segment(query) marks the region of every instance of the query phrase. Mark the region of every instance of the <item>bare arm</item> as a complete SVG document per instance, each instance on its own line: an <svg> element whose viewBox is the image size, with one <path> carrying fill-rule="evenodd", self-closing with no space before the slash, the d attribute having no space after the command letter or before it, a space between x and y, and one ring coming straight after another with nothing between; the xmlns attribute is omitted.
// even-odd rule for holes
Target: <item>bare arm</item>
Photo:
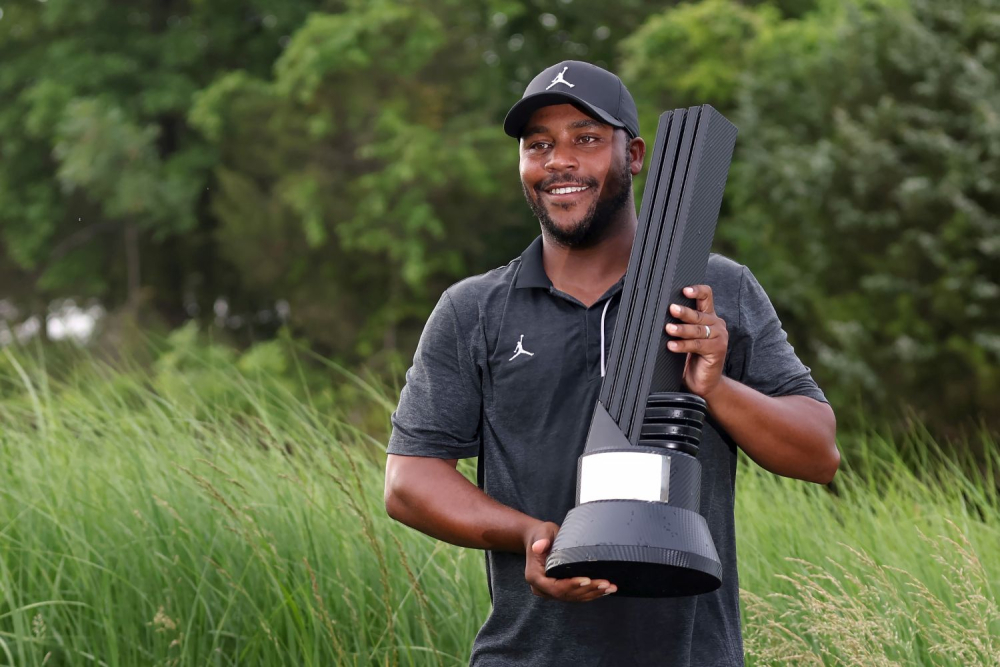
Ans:
<svg viewBox="0 0 1000 667"><path fill-rule="evenodd" d="M433 537L462 547L525 553L525 535L542 522L495 501L457 471L457 460L395 455L389 454L386 468L385 501L387 512L393 519Z"/></svg>
<svg viewBox="0 0 1000 667"><path fill-rule="evenodd" d="M710 414L753 460L768 471L784 476L825 484L832 480L839 466L840 456L835 440L836 420L832 408L825 403L800 395L772 397L723 375L723 369L729 342L728 325L715 312L712 288L706 284L684 288L685 295L696 299L696 309L671 304L671 313L686 324L668 324L665 332L677 338L668 342L668 349L689 354L684 372L684 381L689 390L706 400Z"/></svg>
<svg viewBox="0 0 1000 667"><path fill-rule="evenodd" d="M525 554L525 579L534 594L544 598L583 602L593 600L616 591L617 587L605 580L591 580L586 578L554 579L545 576L544 564L559 528L555 523L541 521L495 501L457 471L457 460L452 460L390 454L387 459L385 493L385 503L388 514L393 518L428 535L460 546Z"/></svg>
<svg viewBox="0 0 1000 667"><path fill-rule="evenodd" d="M836 424L834 412L829 405L805 396L770 397L724 376L718 386L705 397L711 414L753 460L768 471L785 476L825 484L832 480L839 466L840 456L835 440Z"/></svg>

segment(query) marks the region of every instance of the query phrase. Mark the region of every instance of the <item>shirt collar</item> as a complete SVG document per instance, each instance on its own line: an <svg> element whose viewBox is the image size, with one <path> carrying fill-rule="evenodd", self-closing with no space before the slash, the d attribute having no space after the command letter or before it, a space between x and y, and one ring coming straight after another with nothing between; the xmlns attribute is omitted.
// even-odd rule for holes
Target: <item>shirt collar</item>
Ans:
<svg viewBox="0 0 1000 667"><path fill-rule="evenodd" d="M549 288L553 285L544 270L542 251L542 236L538 235L534 240L521 254L521 265L516 279L515 288L519 289L534 287Z"/></svg>
<svg viewBox="0 0 1000 667"><path fill-rule="evenodd" d="M544 270L542 251L543 247L541 234L521 253L521 266L516 278L515 287L517 289L536 287L549 289L553 289L553 285ZM624 274L598 301L613 295L622 289L626 278Z"/></svg>

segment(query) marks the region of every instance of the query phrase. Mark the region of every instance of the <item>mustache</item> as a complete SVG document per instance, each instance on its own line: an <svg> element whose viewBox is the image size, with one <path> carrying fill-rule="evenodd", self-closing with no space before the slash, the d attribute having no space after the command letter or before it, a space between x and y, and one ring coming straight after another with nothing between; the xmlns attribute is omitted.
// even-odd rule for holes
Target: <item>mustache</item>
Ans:
<svg viewBox="0 0 1000 667"><path fill-rule="evenodd" d="M564 177L553 177L543 181L535 186L534 189L539 192L543 191L556 186L579 186L596 188L599 185L597 179L592 177L580 180L567 179Z"/></svg>

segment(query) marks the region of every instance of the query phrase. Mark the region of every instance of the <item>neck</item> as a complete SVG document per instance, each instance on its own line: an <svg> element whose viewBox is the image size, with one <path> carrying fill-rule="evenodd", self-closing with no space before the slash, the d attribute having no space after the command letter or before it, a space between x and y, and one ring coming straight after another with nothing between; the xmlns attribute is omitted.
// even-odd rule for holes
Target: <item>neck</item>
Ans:
<svg viewBox="0 0 1000 667"><path fill-rule="evenodd" d="M586 248L573 248L560 245L543 231L543 265L546 274L557 289L572 295L587 303L592 303L624 275L627 269L637 225L634 203L630 202L623 210L623 214L604 239L594 246Z"/></svg>

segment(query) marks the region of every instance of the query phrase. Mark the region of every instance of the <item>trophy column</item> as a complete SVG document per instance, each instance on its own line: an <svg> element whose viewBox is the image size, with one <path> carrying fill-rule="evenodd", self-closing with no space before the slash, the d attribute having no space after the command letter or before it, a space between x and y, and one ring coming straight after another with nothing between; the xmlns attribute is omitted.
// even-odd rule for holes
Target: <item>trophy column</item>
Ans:
<svg viewBox="0 0 1000 667"><path fill-rule="evenodd" d="M567 514L546 563L547 575L556 578L583 576L608 580L618 587L617 595L640 597L686 596L708 592L721 587L721 564L706 521L700 514L701 465L696 458L707 406L702 398L680 391L686 355L668 351L664 324L678 321L669 315L669 304L695 305L682 294L682 287L703 283L737 131L735 127L708 105L665 112L660 118L608 362L582 457L578 461L576 506Z"/></svg>

